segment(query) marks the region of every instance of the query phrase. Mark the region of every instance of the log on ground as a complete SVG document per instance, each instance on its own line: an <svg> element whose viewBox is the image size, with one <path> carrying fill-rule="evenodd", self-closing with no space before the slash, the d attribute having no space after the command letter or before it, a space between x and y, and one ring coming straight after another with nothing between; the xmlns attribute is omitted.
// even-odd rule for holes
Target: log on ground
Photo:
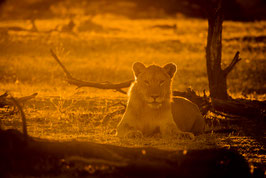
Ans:
<svg viewBox="0 0 266 178"><path fill-rule="evenodd" d="M22 134L15 130L8 130L6 131L0 130L0 171L1 177L4 176L61 176L76 177L85 176L108 177L162 177L251 177L248 164L241 155L230 149L224 149L220 148L215 149L191 150L169 151L146 147L140 148L130 148L111 145L75 141L63 142L52 141L29 138L26 143Z"/></svg>

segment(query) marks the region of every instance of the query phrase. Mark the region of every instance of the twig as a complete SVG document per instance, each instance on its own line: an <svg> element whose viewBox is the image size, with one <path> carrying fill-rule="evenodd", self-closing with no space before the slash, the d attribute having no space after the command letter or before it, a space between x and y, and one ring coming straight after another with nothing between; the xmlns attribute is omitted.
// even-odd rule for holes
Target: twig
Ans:
<svg viewBox="0 0 266 178"><path fill-rule="evenodd" d="M115 115L122 114L125 112L126 108L125 106L123 109L120 109L110 113L105 116L102 122L102 124L104 124L105 125L110 119L111 118L115 116Z"/></svg>
<svg viewBox="0 0 266 178"><path fill-rule="evenodd" d="M128 93L123 90L119 88L120 89L116 89L116 91L122 93L122 94L126 94Z"/></svg>
<svg viewBox="0 0 266 178"><path fill-rule="evenodd" d="M19 103L19 101L15 99L15 98L11 96L10 99L18 109L19 110L21 114L22 124L23 133L25 140L25 142L28 138L27 127L25 114L22 108Z"/></svg>
<svg viewBox="0 0 266 178"><path fill-rule="evenodd" d="M102 89L113 89L120 92L124 94L126 94L127 93L120 89L124 88L128 88L134 80L130 80L123 82L114 84L109 82L104 83L90 82L79 80L72 77L72 76L61 62L52 49L50 51L52 55L57 62L61 67L66 75L67 79L67 82L70 84L77 86L78 88L83 87L92 87Z"/></svg>
<svg viewBox="0 0 266 178"><path fill-rule="evenodd" d="M19 101L17 102L23 103L31 99L36 97L38 94L39 93L35 93L31 95L18 98L15 99Z"/></svg>
<svg viewBox="0 0 266 178"><path fill-rule="evenodd" d="M8 96L7 91L6 93L0 96L0 107L3 107L8 105L12 105L14 104L13 100L9 97L6 96ZM29 100L36 97L38 94L39 93L35 93L31 95L18 98L14 98L20 103L24 103Z"/></svg>
<svg viewBox="0 0 266 178"><path fill-rule="evenodd" d="M111 105L110 107L121 105L122 106L125 108L128 106L126 104L121 102L122 101L120 101L116 103Z"/></svg>
<svg viewBox="0 0 266 178"><path fill-rule="evenodd" d="M213 109L210 109L211 112L217 115L219 115L226 118L232 118L233 119L240 118L240 116L227 114L216 110L212 108Z"/></svg>
<svg viewBox="0 0 266 178"><path fill-rule="evenodd" d="M57 56L51 48L50 50L51 54L60 66L63 70L67 77L68 78L72 78L71 74L70 74L63 64L61 62Z"/></svg>
<svg viewBox="0 0 266 178"><path fill-rule="evenodd" d="M240 57L239 59L239 53L240 55L239 51L237 51L232 61L229 66L224 69L224 74L227 75L231 72L234 67L241 59Z"/></svg>

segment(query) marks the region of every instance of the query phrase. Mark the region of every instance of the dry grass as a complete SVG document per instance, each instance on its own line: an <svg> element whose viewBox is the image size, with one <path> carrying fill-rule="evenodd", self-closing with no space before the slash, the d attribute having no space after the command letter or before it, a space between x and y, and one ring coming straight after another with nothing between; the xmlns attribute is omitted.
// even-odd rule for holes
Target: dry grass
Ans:
<svg viewBox="0 0 266 178"><path fill-rule="evenodd" d="M182 140L166 140L150 138L135 140L120 140L115 137L115 127L123 115L118 115L112 118L105 124L101 123L107 114L122 108L118 105L112 106L121 101L126 103L126 96L112 91L85 88L77 89L64 82L64 74L49 53L50 48L54 49L65 65L74 76L84 80L117 82L133 78L131 67L133 62L140 61L149 64L155 63L162 65L169 62L176 62L178 69L172 88L182 91L189 87L201 92L208 87L205 62L205 50L207 34L207 21L198 19L182 18L131 20L124 17L109 15L98 15L92 18L84 16L74 19L76 25L72 32L47 32L58 25L62 27L68 23L70 19L56 19L36 20L36 24L40 32L32 32L22 31L18 32L2 30L0 34L0 91L3 92L7 90L15 96L23 96L38 92L37 98L25 104L24 109L28 119L28 131L30 136L59 140L71 140L71 139L135 147L140 146L151 146L166 149L196 149L220 146L227 146L223 138L227 138L227 135L211 134L205 134L198 136L196 141ZM233 97L244 97L254 99L265 100L266 82L265 41L248 41L243 39L248 36L266 36L266 22L251 22L247 23L233 22L224 22L223 61L225 65L229 63L238 49L242 60L228 77L228 88ZM1 110L1 128L20 128L21 122L18 115L5 116ZM1 27L12 26L21 26L25 28L31 28L28 21L10 21L0 22ZM154 27L158 25L172 25L177 24L177 29ZM265 155L258 158L258 162L265 160ZM239 137L239 132L234 134Z"/></svg>
<svg viewBox="0 0 266 178"><path fill-rule="evenodd" d="M174 84L174 89L183 90L190 86L196 90L201 91L208 88L205 63L205 51L207 32L207 20L189 19L129 20L131 19L100 15L94 17L89 27L96 24L102 27L100 31L91 27L86 31L78 31L80 24L86 25L86 17L74 21L77 25L73 28L73 33L59 32L44 33L24 32L12 32L2 33L0 62L1 70L1 82L19 82L31 84L51 84L62 85L62 72L50 56L49 48L55 49L65 64L74 75L84 80L101 81L122 81L132 78L131 66L134 61L141 61L147 64L155 63L162 65L168 62L175 62L178 66L178 70ZM228 88L233 93L238 93L243 92L247 94L253 93L264 94L266 89L264 75L266 66L264 54L265 50L265 40L261 42L251 41L243 41L242 38L249 36L262 36L265 32L265 22L242 23L232 22L224 22L223 61L225 65L229 63L237 50L239 50L243 60L230 75L228 81ZM63 25L67 23L67 20L50 19L52 20L37 20L36 24L41 32L53 29L56 24ZM156 28L155 25L172 25L177 23L177 29L166 29ZM10 21L0 25L18 25L21 23Z"/></svg>

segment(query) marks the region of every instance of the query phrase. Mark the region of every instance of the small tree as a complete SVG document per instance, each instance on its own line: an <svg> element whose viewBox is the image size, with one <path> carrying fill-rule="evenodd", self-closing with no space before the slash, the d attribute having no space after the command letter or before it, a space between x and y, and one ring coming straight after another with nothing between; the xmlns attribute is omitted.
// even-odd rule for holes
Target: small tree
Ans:
<svg viewBox="0 0 266 178"><path fill-rule="evenodd" d="M223 13L223 9L222 0L218 0L210 1L207 2L208 20L208 32L206 52L206 57L207 71L209 83L210 96L213 98L224 99L228 99L229 97L227 91L227 84L226 80L227 76L232 69L239 60L241 60L239 57L239 52L237 52L234 58L229 66L224 69L221 68L222 50L222 35Z"/></svg>

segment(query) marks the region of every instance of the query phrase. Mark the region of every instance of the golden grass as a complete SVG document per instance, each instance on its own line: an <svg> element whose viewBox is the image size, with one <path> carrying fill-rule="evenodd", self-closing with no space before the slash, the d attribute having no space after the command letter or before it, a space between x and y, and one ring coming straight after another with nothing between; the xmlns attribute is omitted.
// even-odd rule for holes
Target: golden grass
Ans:
<svg viewBox="0 0 266 178"><path fill-rule="evenodd" d="M177 63L177 71L173 85L173 89L182 91L190 87L201 93L204 89L208 90L208 83L205 62L205 50L207 34L207 20L181 18L133 20L123 17L108 15L97 15L89 21L89 17L84 16L74 19L76 25L71 33L54 31L50 33L45 33L55 27L66 25L70 19L56 19L36 20L36 24L40 32L28 32L0 31L0 91L3 92L7 90L15 96L23 96L38 92L37 98L25 104L24 108L28 121L28 131L30 136L59 140L71 140L71 139L136 147L137 146L152 146L163 149L189 149L213 147L227 144L216 139L219 135L204 134L198 137L196 141L180 140L168 140L145 138L138 140L120 140L114 136L116 126L122 116L121 114L111 118L107 124L102 123L104 117L108 114L121 108L121 106L113 104L120 102L126 103L126 95L115 92L90 88L83 88L77 89L73 86L69 86L64 80L64 75L61 69L50 55L49 48L54 49L65 65L74 76L83 80L102 82L106 81L117 82L134 78L131 69L132 62L139 61L149 64L155 63L162 65L169 62ZM225 22L223 34L223 65L228 65L238 49L242 60L228 77L228 90L235 97L246 97L252 99L265 100L266 83L265 76L266 63L265 58L265 42L243 41L244 36L261 36L266 34L266 21L245 23L241 22ZM21 122L18 115L5 116L1 110L1 128L20 128ZM0 23L1 27L12 26L31 27L28 21L5 21ZM172 25L177 24L177 29L163 29L154 25ZM86 28L86 22L91 25ZM79 32L79 25L83 30Z"/></svg>
<svg viewBox="0 0 266 178"><path fill-rule="evenodd" d="M37 20L36 23L40 33L30 32L19 32L9 31L2 34L1 49L0 64L2 77L1 82L14 82L17 80L23 83L35 84L39 83L60 84L63 77L61 70L50 55L49 48L54 48L68 69L77 77L84 80L103 81L120 81L132 78L131 66L134 61L140 61L147 64L156 63L162 65L168 62L176 62L178 69L174 84L174 89L183 90L190 86L196 90L201 91L208 88L205 61L205 51L207 32L207 21L195 19L165 19L143 20L131 20L126 18L98 15L91 20L92 24L96 24L102 26L103 30L99 31L91 30L79 32L78 25L86 22L86 17L73 20L77 24L74 30L74 34L61 32L41 33L55 28L56 24L61 25L67 24L68 20L53 19L49 20ZM223 36L224 40L223 45L223 63L226 65L230 62L236 51L239 49L242 60L236 68L228 78L228 87L230 91L234 93L249 90L247 94L261 90L265 91L265 80L263 76L265 71L265 58L264 56L265 46L264 42L253 42L241 41L241 38L246 36L257 36L265 34L265 22L242 23L236 22L225 22ZM153 27L156 25L172 25L177 23L177 29L164 29ZM1 23L1 26L14 25L18 25L18 22L9 21ZM240 38L239 40L229 40L233 38Z"/></svg>

